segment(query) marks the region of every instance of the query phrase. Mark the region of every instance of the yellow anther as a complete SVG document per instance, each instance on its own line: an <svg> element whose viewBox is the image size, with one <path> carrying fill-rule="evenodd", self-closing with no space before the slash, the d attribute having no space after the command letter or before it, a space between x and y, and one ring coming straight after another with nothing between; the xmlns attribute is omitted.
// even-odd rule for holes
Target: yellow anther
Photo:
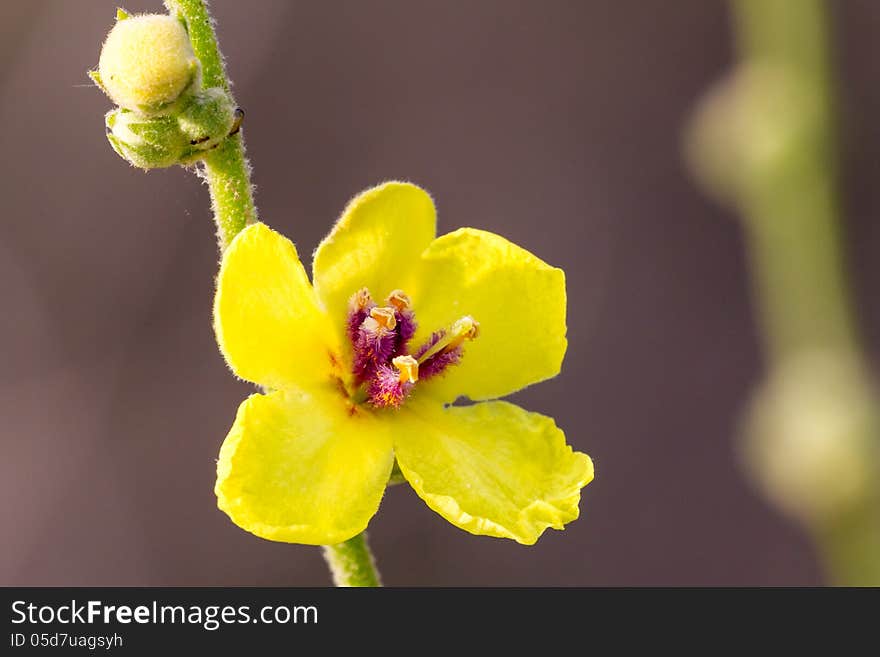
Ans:
<svg viewBox="0 0 880 657"><path fill-rule="evenodd" d="M368 332L379 335L383 335L396 327L396 320L393 308L385 307L375 307L370 310L370 316L365 319L362 325Z"/></svg>
<svg viewBox="0 0 880 657"><path fill-rule="evenodd" d="M465 316L458 320L452 325L450 333L452 334L454 340L458 338L457 344L460 344L461 340L472 340L479 336L479 323L474 320L472 316Z"/></svg>
<svg viewBox="0 0 880 657"><path fill-rule="evenodd" d="M371 309L370 313L370 317L376 321L380 326L387 330L393 330L396 325L396 321L394 309L389 307L376 307Z"/></svg>
<svg viewBox="0 0 880 657"><path fill-rule="evenodd" d="M372 302L371 296L367 288L362 288L353 294L349 301L349 306L352 311L364 311Z"/></svg>
<svg viewBox="0 0 880 657"><path fill-rule="evenodd" d="M419 360L420 363L424 363L429 359L442 352L449 351L458 347L466 340L472 340L478 337L479 333L479 323L470 316L464 316L452 324L450 328L443 337L422 355Z"/></svg>
<svg viewBox="0 0 880 657"><path fill-rule="evenodd" d="M401 382L408 383L415 383L418 379L418 375L419 365L417 360L413 357L409 355L395 357L392 361L392 364L399 372Z"/></svg>
<svg viewBox="0 0 880 657"><path fill-rule="evenodd" d="M407 310L411 307L411 302L409 298L402 290L396 289L389 294L388 301L388 305L392 306L401 312Z"/></svg>

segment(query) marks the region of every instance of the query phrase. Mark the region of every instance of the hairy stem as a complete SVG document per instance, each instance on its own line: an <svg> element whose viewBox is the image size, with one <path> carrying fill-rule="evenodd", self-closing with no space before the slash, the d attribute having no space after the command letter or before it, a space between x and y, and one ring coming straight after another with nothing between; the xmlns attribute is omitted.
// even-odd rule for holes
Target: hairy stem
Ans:
<svg viewBox="0 0 880 657"><path fill-rule="evenodd" d="M372 554L367 543L365 533L362 533L345 542L336 545L324 546L324 556L332 573L335 584L340 587L377 587L381 584Z"/></svg>
<svg viewBox="0 0 880 657"><path fill-rule="evenodd" d="M203 86L207 88L220 87L228 91L230 87L222 56L220 52L212 19L208 10L206 0L164 0L165 5L169 12L183 18L187 27L194 52L201 64Z"/></svg>
<svg viewBox="0 0 880 657"><path fill-rule="evenodd" d="M238 232L258 219L253 197L253 189L250 179L250 167L246 158L242 134L240 131L226 139L215 149L206 153L203 159L203 170L201 174L208 184L217 232L219 247L222 252ZM169 12L182 18L186 24L194 52L202 65L202 83L205 88L219 87L229 92L230 87L211 18L205 0L164 0Z"/></svg>
<svg viewBox="0 0 880 657"><path fill-rule="evenodd" d="M217 228L219 246L221 253L240 231L258 219L253 199L253 189L250 180L250 166L246 158L241 131L225 139L216 149L205 154L202 175L208 184ZM206 0L164 0L168 11L184 19L195 54L201 62L203 87L220 87L229 92L230 87ZM344 543L325 547L324 553L337 586L375 587L381 585L372 555L363 533Z"/></svg>
<svg viewBox="0 0 880 657"><path fill-rule="evenodd" d="M249 179L250 166L245 157L241 133L228 137L215 149L207 153L203 159L203 170L200 174L208 183L217 231L219 247L222 252L235 236L248 225L257 221L257 214L252 195L252 186Z"/></svg>

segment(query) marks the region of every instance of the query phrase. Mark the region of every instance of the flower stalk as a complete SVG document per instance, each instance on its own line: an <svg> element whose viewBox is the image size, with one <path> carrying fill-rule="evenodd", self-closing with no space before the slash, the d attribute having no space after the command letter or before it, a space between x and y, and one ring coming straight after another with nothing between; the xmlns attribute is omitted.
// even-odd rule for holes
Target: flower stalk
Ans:
<svg viewBox="0 0 880 657"><path fill-rule="evenodd" d="M242 133L239 131L228 137L215 149L204 154L202 175L207 183L213 208L219 246L222 252L238 232L258 219L253 197L253 187L250 180L250 166L246 158ZM230 86L211 18L204 0L165 0L165 5L169 11L183 19L187 26L193 50L201 64L203 85L208 88L219 87L230 94Z"/></svg>
<svg viewBox="0 0 880 657"><path fill-rule="evenodd" d="M253 198L253 188L250 178L251 169L246 157L241 131L228 137L215 149L206 153L202 160L203 168L200 174L208 184L216 226L219 247L221 254L240 231L257 220L257 213ZM193 50L202 67L202 79L205 87L219 87L230 93L230 86L210 14L205 0L164 0L169 13L182 17L187 26ZM380 581L372 555L363 533L340 545L326 546L325 551L335 582L338 586L380 586Z"/></svg>
<svg viewBox="0 0 880 657"><path fill-rule="evenodd" d="M334 583L339 587L377 587L381 585L374 558L368 545L365 531L349 540L339 544L324 546L324 556L333 576Z"/></svg>

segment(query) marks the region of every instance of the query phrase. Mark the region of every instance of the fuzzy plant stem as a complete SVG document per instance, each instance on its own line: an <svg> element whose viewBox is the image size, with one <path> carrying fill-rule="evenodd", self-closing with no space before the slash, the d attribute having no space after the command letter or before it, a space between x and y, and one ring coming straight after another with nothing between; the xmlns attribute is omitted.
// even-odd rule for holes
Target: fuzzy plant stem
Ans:
<svg viewBox="0 0 880 657"><path fill-rule="evenodd" d="M228 138L204 157L202 174L208 185L213 207L220 251L222 252L239 232L257 219L250 179L250 167L245 155L242 134L238 132ZM230 86L210 14L205 0L164 0L169 13L180 16L186 24L194 52L202 65L202 80L204 88L219 87L229 92ZM374 587L381 585L372 555L363 533L339 545L325 546L324 554L337 586Z"/></svg>
<svg viewBox="0 0 880 657"><path fill-rule="evenodd" d="M366 540L366 533L364 532L343 543L334 545L324 546L324 557L332 573L335 585L339 587L377 587L381 585L374 559Z"/></svg>
<svg viewBox="0 0 880 657"><path fill-rule="evenodd" d="M809 351L821 351L855 361L867 372L846 280L837 187L833 69L828 11L824 0L731 0L733 20L741 67L772 67L792 83L811 90L817 119L790 145L789 155L762 174L738 200L744 218L760 322L764 328L765 350L772 369ZM811 528L835 583L851 585L880 584L880 482L860 502L839 515L817 523ZM880 461L876 447L863 453L863 461ZM868 397L874 394L868 375L860 384ZM802 108L793 106L790 113L793 121Z"/></svg>
<svg viewBox="0 0 880 657"><path fill-rule="evenodd" d="M257 220L257 213L254 203L249 164L245 156L242 133L240 131L226 139L215 149L206 153L202 161L203 170L200 174L208 184L217 231L219 247L222 252L238 232ZM205 0L165 0L165 4L170 13L183 19L187 27L194 52L202 65L202 81L205 88L219 87L229 92L230 87L211 18Z"/></svg>

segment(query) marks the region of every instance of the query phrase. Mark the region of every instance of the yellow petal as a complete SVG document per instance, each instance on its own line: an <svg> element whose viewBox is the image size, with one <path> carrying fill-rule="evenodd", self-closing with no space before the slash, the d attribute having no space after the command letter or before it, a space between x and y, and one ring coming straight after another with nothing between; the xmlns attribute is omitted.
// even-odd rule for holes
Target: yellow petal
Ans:
<svg viewBox="0 0 880 657"><path fill-rule="evenodd" d="M359 289L367 287L375 299L381 299L396 289L407 291L420 255L435 236L436 215L432 200L426 192L415 185L399 182L388 182L361 193L350 202L329 235L320 244L315 254L313 270L315 289L338 331L342 331L345 325L348 300Z"/></svg>
<svg viewBox="0 0 880 657"><path fill-rule="evenodd" d="M396 416L395 449L400 469L419 496L433 509L453 524L471 533L510 538L527 545L534 544L547 527L562 529L564 524L578 518L580 489L593 479L593 464L586 454L575 452L565 443L565 436L551 418L527 411L507 402L487 402L470 406L445 408L426 399L410 405Z"/></svg>
<svg viewBox="0 0 880 657"><path fill-rule="evenodd" d="M425 388L431 387L431 394L449 402L462 395L478 400L497 398L558 374L566 349L566 293L564 272L545 263L531 253L495 234L470 228L463 228L436 239L424 253L419 285L413 290L413 305L420 329L414 341L416 345L429 336L432 330L449 326L464 315L471 315L479 324L479 337L465 345L463 358L440 378L425 383Z"/></svg>
<svg viewBox="0 0 880 657"><path fill-rule="evenodd" d="M215 490L219 507L241 528L269 540L310 544L332 544L344 541L363 531L377 510L394 463L389 428L364 411L350 414L350 406L341 394L330 388L320 388L309 392L281 391L266 395L253 395L242 403L234 423L220 451Z"/></svg>
<svg viewBox="0 0 880 657"><path fill-rule="evenodd" d="M241 378L272 388L283 388L307 385L311 382L324 382L330 377L332 362L331 353L338 353L326 315L318 306L316 297L292 242L258 222L239 233L224 253L219 275L214 305L214 327L219 346L230 367Z"/></svg>

